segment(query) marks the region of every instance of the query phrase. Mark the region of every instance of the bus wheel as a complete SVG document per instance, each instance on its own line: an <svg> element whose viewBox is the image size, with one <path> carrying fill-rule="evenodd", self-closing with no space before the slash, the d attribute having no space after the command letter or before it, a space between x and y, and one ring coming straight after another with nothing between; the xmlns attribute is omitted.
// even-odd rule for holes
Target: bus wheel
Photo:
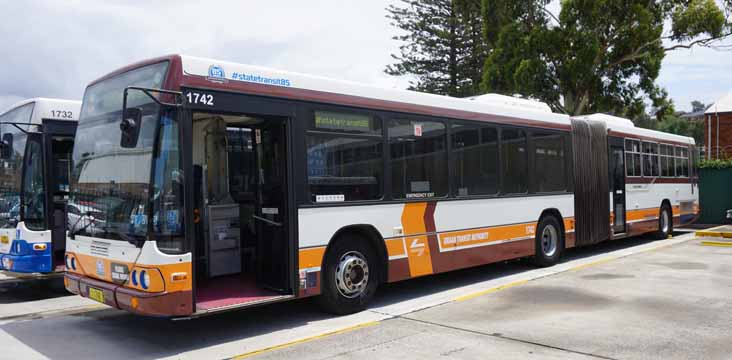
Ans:
<svg viewBox="0 0 732 360"><path fill-rule="evenodd" d="M664 204L661 208L659 216L659 230L656 236L660 239L666 239L672 234L673 230L673 220L672 214L668 206Z"/></svg>
<svg viewBox="0 0 732 360"><path fill-rule="evenodd" d="M380 270L376 254L368 243L360 237L348 236L348 237L337 240L328 251L325 258L322 276L323 284L319 301L325 311L339 315L354 313L363 310L372 299L377 289Z"/></svg>
<svg viewBox="0 0 732 360"><path fill-rule="evenodd" d="M559 260L564 247L564 235L561 231L561 227L559 221L553 216L545 216L540 220L535 237L535 255L533 258L533 263L538 266L545 267L555 265Z"/></svg>

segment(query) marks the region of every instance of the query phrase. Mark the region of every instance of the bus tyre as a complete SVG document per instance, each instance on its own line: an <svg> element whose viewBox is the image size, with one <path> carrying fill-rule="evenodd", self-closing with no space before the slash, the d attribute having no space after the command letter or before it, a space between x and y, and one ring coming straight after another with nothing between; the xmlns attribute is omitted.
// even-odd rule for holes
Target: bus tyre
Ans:
<svg viewBox="0 0 732 360"><path fill-rule="evenodd" d="M553 216L549 215L542 218L538 225L535 237L535 255L532 260L534 264L541 267L547 267L556 264L559 260L564 247L564 235L561 230L560 222Z"/></svg>
<svg viewBox="0 0 732 360"><path fill-rule="evenodd" d="M339 315L354 313L365 309L377 290L380 269L375 251L365 240L356 236L347 236L336 241L328 251L325 258L322 276L322 287L319 299L320 305L325 311Z"/></svg>
<svg viewBox="0 0 732 360"><path fill-rule="evenodd" d="M666 239L672 234L673 230L673 218L672 213L668 205L664 204L661 208L659 215L659 230L657 233L657 239Z"/></svg>

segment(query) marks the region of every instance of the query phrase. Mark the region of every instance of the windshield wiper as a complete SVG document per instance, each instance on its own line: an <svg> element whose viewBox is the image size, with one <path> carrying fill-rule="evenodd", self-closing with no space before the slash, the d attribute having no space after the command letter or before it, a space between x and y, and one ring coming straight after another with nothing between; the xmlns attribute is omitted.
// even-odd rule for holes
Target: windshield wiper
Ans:
<svg viewBox="0 0 732 360"><path fill-rule="evenodd" d="M116 231L112 231L112 234L116 235L121 239L136 246L143 244L145 241L145 239L143 235L137 235L124 233L118 230ZM105 233L109 233L109 232L105 230Z"/></svg>
<svg viewBox="0 0 732 360"><path fill-rule="evenodd" d="M86 212L80 215L79 219L73 224L72 229L76 228L76 227L80 221L86 217L88 223L82 227L78 229L71 231L68 238L75 239L75 236L83 231L85 231L88 227L92 225L93 221L93 217L91 217L91 211Z"/></svg>

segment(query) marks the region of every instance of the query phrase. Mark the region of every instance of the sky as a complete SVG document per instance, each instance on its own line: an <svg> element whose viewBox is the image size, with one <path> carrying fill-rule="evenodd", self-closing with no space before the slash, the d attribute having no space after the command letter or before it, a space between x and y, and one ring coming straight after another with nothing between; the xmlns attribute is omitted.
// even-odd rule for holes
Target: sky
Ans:
<svg viewBox="0 0 732 360"><path fill-rule="evenodd" d="M409 79L388 76L382 70L392 62L391 54L398 52L399 42L391 39L398 31L385 19L387 5L400 2L393 0L353 1L349 0L267 1L206 1L77 0L55 1L30 0L22 1L0 0L3 8L0 17L0 111L15 102L30 97L81 98L86 84L115 69L136 61L171 53L179 53L275 68L359 82L384 87L406 88ZM658 82L668 90L678 110L690 110L690 101L695 100L710 103L732 90L731 52L720 52L708 49L675 51L666 57ZM559 6L555 1L549 6L556 14Z"/></svg>

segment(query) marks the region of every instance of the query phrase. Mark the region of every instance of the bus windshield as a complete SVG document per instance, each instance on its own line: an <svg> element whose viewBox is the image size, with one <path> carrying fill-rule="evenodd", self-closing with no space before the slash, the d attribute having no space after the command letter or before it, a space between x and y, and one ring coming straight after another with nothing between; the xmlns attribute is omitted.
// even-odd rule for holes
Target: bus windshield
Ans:
<svg viewBox="0 0 732 360"><path fill-rule="evenodd" d="M128 106L141 108L143 114L138 141L134 148L120 147L121 131L119 126L121 118L123 91L127 86L137 86L153 88L161 87L167 70L168 62L162 62L130 71L90 86L85 93L72 157L68 217L69 231L77 234L115 240L126 240L134 243L143 241L146 236L150 178L155 132L161 108L140 91L131 91L128 96Z"/></svg>

